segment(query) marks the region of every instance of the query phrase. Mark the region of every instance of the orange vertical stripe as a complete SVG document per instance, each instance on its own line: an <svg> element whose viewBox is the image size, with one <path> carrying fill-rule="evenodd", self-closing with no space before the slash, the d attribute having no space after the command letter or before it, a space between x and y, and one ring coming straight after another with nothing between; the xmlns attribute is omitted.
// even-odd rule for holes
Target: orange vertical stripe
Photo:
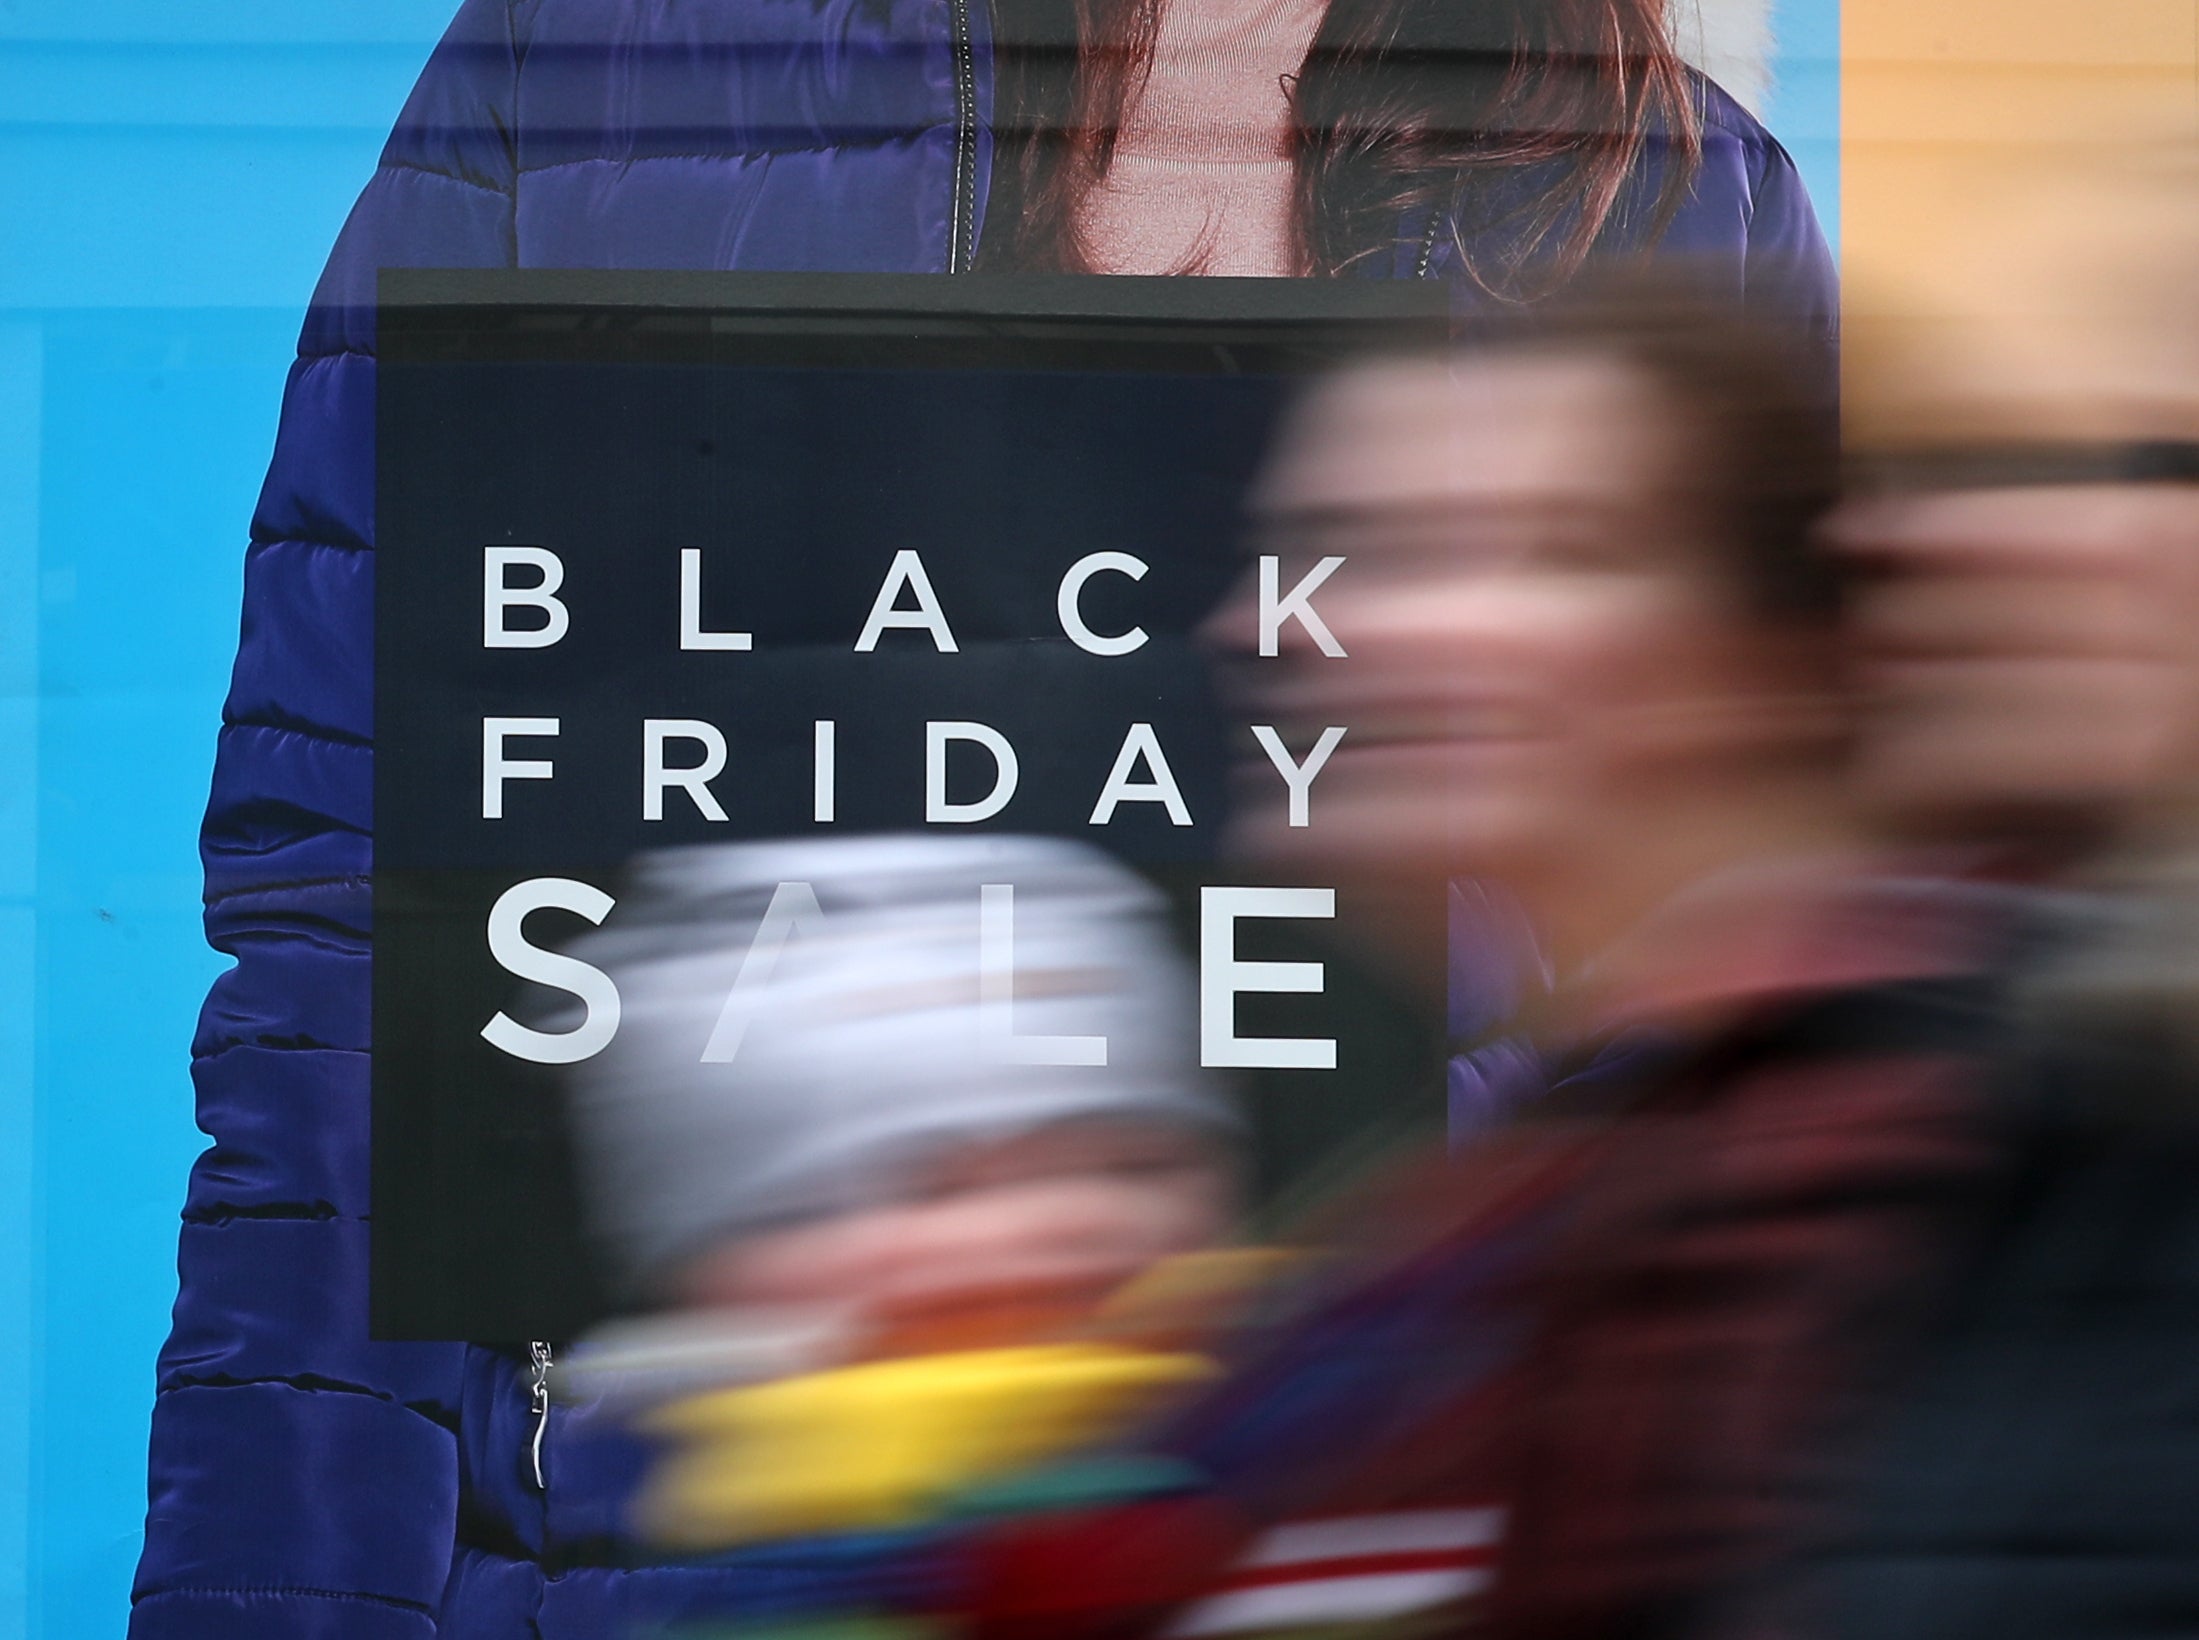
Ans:
<svg viewBox="0 0 2199 1640"><path fill-rule="evenodd" d="M1842 0L1842 254L1858 301L1932 272L2032 169L2090 144L2163 128L2199 135L2199 0Z"/></svg>

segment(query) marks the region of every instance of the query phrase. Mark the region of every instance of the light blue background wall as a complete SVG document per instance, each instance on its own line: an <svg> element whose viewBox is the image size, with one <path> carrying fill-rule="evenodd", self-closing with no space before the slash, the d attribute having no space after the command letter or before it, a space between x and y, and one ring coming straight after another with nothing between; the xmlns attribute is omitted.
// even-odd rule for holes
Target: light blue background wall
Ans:
<svg viewBox="0 0 2199 1640"><path fill-rule="evenodd" d="M1805 179L1822 225L1837 255L1840 247L1840 65L1841 36L1839 0L1774 0L1774 24L1777 52L1772 87L1762 114L1767 127L1788 147Z"/></svg>
<svg viewBox="0 0 2199 1640"><path fill-rule="evenodd" d="M198 1002L220 963L198 936L195 834L235 634L242 546L302 305L324 254L452 0L0 0L0 768L0 1637L118 1640L144 1507L143 1459L154 1362L173 1292L176 1222L187 1164L203 1143L192 1124L186 1056Z"/></svg>
<svg viewBox="0 0 2199 1640"><path fill-rule="evenodd" d="M122 1632L144 1503L143 1458L155 1352L164 1334L184 1173L202 1141L192 1125L186 1054L198 1002L220 963L199 940L194 838L236 626L241 551L300 311L325 252L451 0L0 0L0 699L0 1640L115 1640ZM1768 120L1801 162L1830 228L1837 208L1837 25L1834 0L1784 0L1781 73Z"/></svg>

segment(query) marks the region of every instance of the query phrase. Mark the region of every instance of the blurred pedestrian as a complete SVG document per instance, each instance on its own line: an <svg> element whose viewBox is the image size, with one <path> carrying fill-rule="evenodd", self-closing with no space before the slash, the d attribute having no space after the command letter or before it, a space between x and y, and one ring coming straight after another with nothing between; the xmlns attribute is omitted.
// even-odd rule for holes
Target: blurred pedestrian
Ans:
<svg viewBox="0 0 2199 1640"><path fill-rule="evenodd" d="M1849 381L1864 486L1833 532L1868 577L1856 624L1870 715L1857 762L1864 798L1956 874L2035 885L2042 913L1989 1099L1996 1182L1957 1241L1958 1260L1931 1327L1859 1451L1862 1471L1816 1538L1737 1614L1741 1631L1840 1636L2117 1638L2199 1628L2199 969L2199 309L2199 171L2186 141L2072 162L2062 176L2027 176L2021 204L1973 246L1993 280L1910 294L1867 331Z"/></svg>
<svg viewBox="0 0 2199 1640"><path fill-rule="evenodd" d="M1104 1319L1110 1300L1154 1267L1216 1247L1231 1228L1239 1121L1217 1075L1199 1068L1193 980L1164 933L1159 892L1100 853L1066 841L1009 836L904 835L659 850L634 861L613 915L571 948L618 986L621 1026L609 1047L567 1072L580 1177L630 1318L571 1352L560 1374L567 1397L647 1430L660 1449L627 1524L646 1560L685 1571L636 1599L635 1615L687 1632L859 1618L918 1561L923 1530L950 1500L1107 1435L1213 1371L1195 1347L1137 1337Z"/></svg>
<svg viewBox="0 0 2199 1640"><path fill-rule="evenodd" d="M980 1579L979 1614L997 1632L1420 1632L1477 1622L1502 1635L1678 1634L1777 1559L1811 1518L1818 1466L1849 1432L1923 1295L1936 1248L1990 1161L1976 1101L2001 920L1893 879L1850 797L1838 568L1812 535L1836 488L1832 424L1788 338L1638 297L1545 320L1462 354L1371 362L1325 385L1301 411L1260 494L1259 530L1284 584L1332 559L1317 610L1263 657L1252 603L1234 624L1246 689L1293 748L1340 728L1305 826L1284 809L1247 818L1244 843L1275 867L1350 885L1398 970L1441 985L1450 882L1500 885L1549 955L1548 995L1506 1028L1538 1086L1488 1138L1389 1181L1373 1251L1159 1444L1186 1467L1176 1492L1002 1532Z"/></svg>

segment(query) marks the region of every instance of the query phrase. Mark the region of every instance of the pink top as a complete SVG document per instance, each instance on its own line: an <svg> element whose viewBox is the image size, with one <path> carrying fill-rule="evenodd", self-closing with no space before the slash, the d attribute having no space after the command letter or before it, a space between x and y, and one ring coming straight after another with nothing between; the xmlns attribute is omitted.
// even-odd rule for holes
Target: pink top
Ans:
<svg viewBox="0 0 2199 1640"><path fill-rule="evenodd" d="M1086 198L1075 222L1091 270L1098 273L1286 276L1299 272L1291 228L1293 174L1288 142L1292 119L1285 83L1299 72L1325 11L1325 0L1164 0L1148 82L1127 114L1108 173Z"/></svg>

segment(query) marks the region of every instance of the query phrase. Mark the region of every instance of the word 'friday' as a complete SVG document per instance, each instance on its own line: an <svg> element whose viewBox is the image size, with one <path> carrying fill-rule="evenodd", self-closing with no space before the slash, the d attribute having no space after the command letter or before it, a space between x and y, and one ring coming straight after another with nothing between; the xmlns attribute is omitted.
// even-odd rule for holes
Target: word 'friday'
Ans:
<svg viewBox="0 0 2199 1640"><path fill-rule="evenodd" d="M1018 789L1019 761L1013 744L994 727L968 720L934 720L925 724L925 823L966 824L990 820L1006 809ZM704 719L643 719L640 813L644 821L664 820L667 794L677 789L707 821L725 823L730 817L709 784L725 771L730 751L724 731ZM1089 816L1089 825L1107 826L1123 804L1157 803L1176 827L1192 827L1193 818L1152 723L1130 723ZM482 718L481 819L503 820L509 782L553 780L557 767L550 756L514 756L508 742L552 740L560 734L561 718L491 716ZM1284 782L1288 793L1288 825L1308 826L1312 783L1346 734L1344 727L1328 726L1302 760L1295 758L1273 725L1253 725L1250 732ZM836 811L836 720L813 720L813 821L833 823ZM949 800L949 754L957 744L975 747L992 761L993 785L982 797Z"/></svg>

